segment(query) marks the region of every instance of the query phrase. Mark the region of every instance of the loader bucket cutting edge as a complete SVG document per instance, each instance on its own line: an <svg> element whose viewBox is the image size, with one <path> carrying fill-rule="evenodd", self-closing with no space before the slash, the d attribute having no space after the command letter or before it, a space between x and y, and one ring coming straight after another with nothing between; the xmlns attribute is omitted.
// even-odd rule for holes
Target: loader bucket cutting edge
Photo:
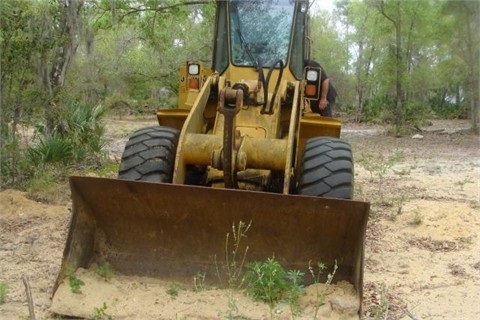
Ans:
<svg viewBox="0 0 480 320"><path fill-rule="evenodd" d="M355 286L360 300L362 295L364 243L369 204L364 202L294 195L287 195L250 191L219 189L169 184L152 183L88 177L70 177L73 215L61 267L54 289L54 294L65 276L67 268L87 268L93 263L109 262L116 274L147 276L168 280L190 279L201 270L211 275L216 274L215 259L222 261L225 256L226 234L232 231L232 224L253 222L244 241L249 247L247 261L262 261L273 256L288 270L293 269L308 272L308 262L323 262L331 273L336 260L338 268L334 281L347 280Z"/></svg>

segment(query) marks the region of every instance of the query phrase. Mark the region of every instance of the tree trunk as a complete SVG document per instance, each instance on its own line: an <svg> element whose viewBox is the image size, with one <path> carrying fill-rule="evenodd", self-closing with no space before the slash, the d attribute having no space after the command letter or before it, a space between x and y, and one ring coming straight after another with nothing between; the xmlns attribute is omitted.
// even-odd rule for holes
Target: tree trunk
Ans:
<svg viewBox="0 0 480 320"><path fill-rule="evenodd" d="M479 37L478 33L480 30L479 14L480 16L480 3L474 1L472 11L468 13L469 18L467 22L467 28L468 38L467 49L468 59L470 62L470 66L468 76L468 83L470 94L471 122L472 131L476 134L480 134L479 122L480 120L480 108L479 101L480 97L479 93L480 89L480 73L479 58L480 54L479 49Z"/></svg>
<svg viewBox="0 0 480 320"><path fill-rule="evenodd" d="M403 88L402 83L404 75L404 69L402 51L402 45L401 22L400 15L401 17L400 8L400 2L396 2L397 15L397 19L395 23L396 43L396 104L394 114L395 118L394 122L397 129L401 128L404 124L403 105Z"/></svg>
<svg viewBox="0 0 480 320"><path fill-rule="evenodd" d="M356 72L356 82L357 80L356 89L356 116L355 121L358 122L361 120L363 111L363 90L364 86L362 78L362 66L361 64L364 52L363 47L363 43L361 40L358 44L358 54Z"/></svg>
<svg viewBox="0 0 480 320"><path fill-rule="evenodd" d="M58 0L60 19L58 29L57 41L58 45L56 49L55 55L47 83L47 88L50 98L49 106L46 112L46 123L48 132L53 132L58 123L59 109L59 94L64 84L67 71L77 49L79 42L81 23L81 12L83 4L83 0Z"/></svg>
<svg viewBox="0 0 480 320"><path fill-rule="evenodd" d="M396 74L395 85L395 106L393 107L394 125L397 132L404 124L404 117L403 102L405 98L403 90L404 66L404 60L402 54L402 49L401 6L401 1L395 1L395 11L394 15L388 15L385 8L386 2L382 0L379 7L380 13L392 23L395 29L395 56L396 66L395 70Z"/></svg>

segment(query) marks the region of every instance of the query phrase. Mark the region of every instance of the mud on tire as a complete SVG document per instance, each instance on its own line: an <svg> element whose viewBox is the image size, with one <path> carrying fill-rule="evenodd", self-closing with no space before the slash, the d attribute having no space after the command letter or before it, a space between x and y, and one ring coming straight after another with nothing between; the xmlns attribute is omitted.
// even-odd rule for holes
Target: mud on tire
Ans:
<svg viewBox="0 0 480 320"><path fill-rule="evenodd" d="M125 147L121 160L118 177L118 179L154 182L172 182L175 157L179 135L179 131L173 128L157 126L152 127L147 127L136 131L130 138Z"/></svg>
<svg viewBox="0 0 480 320"><path fill-rule="evenodd" d="M354 171L351 148L348 143L340 139L328 137L318 137L307 140L303 157L302 164L297 186L297 194L316 196L347 199L353 199L353 183Z"/></svg>

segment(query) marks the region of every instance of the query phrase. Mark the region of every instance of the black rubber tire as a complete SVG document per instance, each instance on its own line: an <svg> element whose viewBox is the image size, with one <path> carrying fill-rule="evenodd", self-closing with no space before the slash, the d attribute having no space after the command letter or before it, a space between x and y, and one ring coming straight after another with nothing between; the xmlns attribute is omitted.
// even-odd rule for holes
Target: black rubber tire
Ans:
<svg viewBox="0 0 480 320"><path fill-rule="evenodd" d="M354 179L354 168L351 148L348 143L340 139L328 137L317 137L307 140L303 157L300 175L298 179L297 190L297 194L334 198L349 199L353 199Z"/></svg>
<svg viewBox="0 0 480 320"><path fill-rule="evenodd" d="M179 135L179 130L169 127L155 126L153 127L147 127L136 131L130 138L125 147L121 160L119 171L118 178L124 180L129 180L155 182L163 182L168 183L172 182L174 164Z"/></svg>

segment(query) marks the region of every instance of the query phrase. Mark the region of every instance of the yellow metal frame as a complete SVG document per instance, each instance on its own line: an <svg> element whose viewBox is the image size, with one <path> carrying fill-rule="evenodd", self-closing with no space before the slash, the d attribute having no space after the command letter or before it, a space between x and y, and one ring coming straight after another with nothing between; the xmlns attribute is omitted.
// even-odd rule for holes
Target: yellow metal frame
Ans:
<svg viewBox="0 0 480 320"><path fill-rule="evenodd" d="M288 194L294 169L300 162L306 141L310 138L320 136L340 137L341 125L339 120L311 113L301 114L305 103L303 91L305 83L295 79L286 67L274 105L274 111L272 115L261 114L261 106L254 105L242 107L235 119L235 127L240 137L236 158L236 170L241 171L248 169L279 170L284 171L284 183L283 192ZM176 128L181 131L177 151L173 179L173 183L184 184L187 164L211 166L214 162L215 154L221 152L223 145L222 137L224 128L224 116L217 111L217 101L212 101L211 96L214 87L218 92L223 88L231 86L235 83L259 77L254 69L231 66L221 78L215 74L205 76L209 73L201 69L202 79L202 86L200 90L189 89L185 87L186 80L181 82L179 104L178 109L162 109L157 112L158 121L160 125ZM279 75L279 70L274 70L269 86L267 102L270 103L276 80ZM291 105L287 106L282 105L286 98L287 87L294 87L294 95ZM180 70L182 79L186 79L186 67L182 66ZM283 126L288 125L288 129ZM211 174L215 174L213 169ZM220 170L216 174L221 174Z"/></svg>

